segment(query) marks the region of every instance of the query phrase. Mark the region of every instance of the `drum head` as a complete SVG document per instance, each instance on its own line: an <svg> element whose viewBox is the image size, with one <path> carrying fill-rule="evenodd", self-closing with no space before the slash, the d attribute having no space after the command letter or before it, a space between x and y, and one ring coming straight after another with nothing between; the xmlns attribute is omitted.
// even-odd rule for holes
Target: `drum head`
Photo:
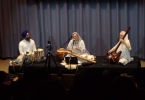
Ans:
<svg viewBox="0 0 145 100"><path fill-rule="evenodd" d="M38 51L43 51L43 49L39 48Z"/></svg>

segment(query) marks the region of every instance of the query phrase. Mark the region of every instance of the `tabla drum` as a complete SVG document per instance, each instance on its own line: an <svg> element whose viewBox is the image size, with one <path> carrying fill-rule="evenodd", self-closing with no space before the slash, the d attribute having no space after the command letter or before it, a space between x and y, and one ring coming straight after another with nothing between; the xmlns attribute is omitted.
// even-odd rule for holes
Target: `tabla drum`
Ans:
<svg viewBox="0 0 145 100"><path fill-rule="evenodd" d="M32 54L28 52L28 54L27 52L24 56L24 60L33 60Z"/></svg>
<svg viewBox="0 0 145 100"><path fill-rule="evenodd" d="M24 55L23 60L24 58L23 62L24 60L23 64L27 65L26 64L28 65L32 64L33 60L32 54L28 52Z"/></svg>
<svg viewBox="0 0 145 100"><path fill-rule="evenodd" d="M44 58L44 50L40 48L34 51L34 53L35 61L42 61Z"/></svg>

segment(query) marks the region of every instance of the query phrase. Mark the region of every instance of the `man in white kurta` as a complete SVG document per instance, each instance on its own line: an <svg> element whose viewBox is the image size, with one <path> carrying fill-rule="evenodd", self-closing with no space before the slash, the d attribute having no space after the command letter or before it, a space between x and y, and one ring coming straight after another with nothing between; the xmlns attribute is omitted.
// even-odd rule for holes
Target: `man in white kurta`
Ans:
<svg viewBox="0 0 145 100"><path fill-rule="evenodd" d="M19 43L19 51L20 55L18 56L16 60L18 64L19 63L23 63L23 59L26 54L29 55L29 59L34 56L34 51L36 50L36 46L34 40L29 38L31 37L30 36L28 31L26 30L22 32L23 41L22 39Z"/></svg>
<svg viewBox="0 0 145 100"><path fill-rule="evenodd" d="M20 55L23 55L27 53L25 52L28 52L32 54L34 54L34 52L36 49L35 43L33 39L31 39L28 41L24 39L19 43L19 49Z"/></svg>
<svg viewBox="0 0 145 100"><path fill-rule="evenodd" d="M120 34L120 39L118 43L110 50L107 52L110 53L114 51L115 51L116 48L120 41L121 43L119 47L116 52L122 51L122 52L119 59L119 63L123 64L124 65L125 65L130 62L132 58L131 59L130 52L132 48L130 42L129 38L128 40L128 35L127 33L124 39L122 39L126 32L125 31L121 31Z"/></svg>

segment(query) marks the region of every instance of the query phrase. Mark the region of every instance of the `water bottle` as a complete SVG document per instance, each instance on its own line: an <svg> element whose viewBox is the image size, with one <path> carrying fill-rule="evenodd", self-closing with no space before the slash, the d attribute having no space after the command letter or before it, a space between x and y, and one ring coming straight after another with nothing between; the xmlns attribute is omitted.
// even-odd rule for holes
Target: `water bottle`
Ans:
<svg viewBox="0 0 145 100"><path fill-rule="evenodd" d="M9 65L12 66L12 61L10 61Z"/></svg>

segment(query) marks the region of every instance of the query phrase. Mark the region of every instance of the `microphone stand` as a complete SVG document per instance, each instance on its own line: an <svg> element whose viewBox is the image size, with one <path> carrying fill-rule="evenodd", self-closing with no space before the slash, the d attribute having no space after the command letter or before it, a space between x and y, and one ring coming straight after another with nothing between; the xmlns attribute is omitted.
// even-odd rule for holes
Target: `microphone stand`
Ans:
<svg viewBox="0 0 145 100"><path fill-rule="evenodd" d="M71 69L71 56L70 54L69 62L70 66L70 71Z"/></svg>
<svg viewBox="0 0 145 100"><path fill-rule="evenodd" d="M71 57L73 56L70 55L69 63L70 65L70 71L71 69ZM73 50L74 43L74 39L73 41L72 50Z"/></svg>

